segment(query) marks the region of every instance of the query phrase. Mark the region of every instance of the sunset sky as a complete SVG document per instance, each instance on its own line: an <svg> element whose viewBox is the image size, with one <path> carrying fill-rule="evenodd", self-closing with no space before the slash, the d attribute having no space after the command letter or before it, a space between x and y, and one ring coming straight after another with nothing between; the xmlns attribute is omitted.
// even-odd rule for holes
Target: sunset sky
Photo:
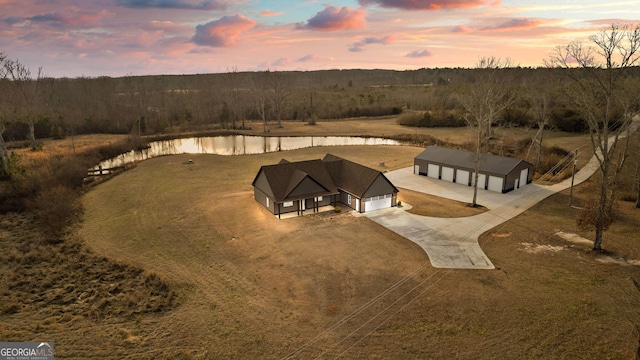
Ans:
<svg viewBox="0 0 640 360"><path fill-rule="evenodd" d="M640 19L640 1L572 0L326 0L322 1L132 0L0 0L0 51L36 70L41 66L45 75L57 77L146 75L151 74L186 74L237 71L274 70L364 69L394 69L399 70L442 67L473 67L480 57L493 56L512 59L513 63L525 66L540 66L554 47L595 33L615 23L631 23Z"/></svg>

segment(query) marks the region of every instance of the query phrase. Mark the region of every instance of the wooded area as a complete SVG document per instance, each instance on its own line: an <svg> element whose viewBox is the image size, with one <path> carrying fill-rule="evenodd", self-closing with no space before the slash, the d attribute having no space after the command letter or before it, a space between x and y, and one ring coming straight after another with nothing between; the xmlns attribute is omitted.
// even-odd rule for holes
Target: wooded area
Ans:
<svg viewBox="0 0 640 360"><path fill-rule="evenodd" d="M457 95L465 93L483 77L481 69L422 69L407 71L375 70L343 70L296 72L269 72L249 73L233 71L222 74L138 76L61 79L46 78L41 71L37 77L29 76L19 81L3 80L0 84L3 94L14 94L15 98L6 97L0 105L5 141L28 140L31 125L36 138L66 136L85 133L127 133L147 135L179 132L190 130L244 128L246 120L276 122L283 121L304 121L398 114L405 110L416 111L430 119L416 125L435 126L465 125L463 118L464 109ZM501 71L508 72L513 92L518 95L518 100L505 110L498 123L510 126L537 126L532 95L540 93L540 88L550 95L548 107L550 119L547 126L560 130L580 132L587 128L575 107L562 93L557 80L561 70L542 68L509 68ZM25 91L16 91L17 83L32 85L20 87Z"/></svg>

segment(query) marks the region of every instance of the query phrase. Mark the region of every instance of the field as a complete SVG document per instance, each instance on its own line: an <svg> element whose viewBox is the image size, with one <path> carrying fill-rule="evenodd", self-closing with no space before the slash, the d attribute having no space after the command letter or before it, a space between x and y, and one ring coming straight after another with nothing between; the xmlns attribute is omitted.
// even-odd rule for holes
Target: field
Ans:
<svg viewBox="0 0 640 360"><path fill-rule="evenodd" d="M124 286L130 301L114 302L109 316L93 317L80 313L97 305L88 304L72 317L54 313L39 314L49 321L34 329L38 313L4 313L0 330L1 339L29 336L54 341L59 358L211 358L228 359L301 358L391 359L406 358L459 359L531 358L629 359L636 355L639 334L635 324L640 323L640 292L633 282L640 279L640 269L634 264L640 257L639 213L628 203L621 203L622 219L605 234L606 254L592 253L589 245L569 242L555 235L560 231L591 237L575 228L575 210L567 206L568 192L555 195L516 218L481 236L480 244L498 269L483 271L434 269L420 247L364 218L332 213L278 220L253 201L251 182L261 165L277 163L283 157L291 161L318 158L329 152L383 171L412 166L412 159L422 148L407 146L353 146L294 150L284 153L231 157L208 155L170 156L149 160L89 191L83 198L84 213L82 224L70 238L89 247L86 266L77 266L86 273L92 262L106 257L125 267L144 270L137 283L105 279L106 290ZM313 126L299 124L271 130L271 134L395 135L408 131L385 120L374 121L328 122ZM437 216L461 216L465 205L452 203L433 204L434 199L400 191L403 202L421 205L421 213ZM172 290L171 302L155 304L151 295L165 290L152 280L161 278ZM584 140L559 134L548 138L570 148ZM466 137L460 130L442 129L438 136L461 142ZM4 219L6 235L23 219ZM91 278L79 274L75 288L84 288ZM586 193L581 186L573 193L578 202Z"/></svg>

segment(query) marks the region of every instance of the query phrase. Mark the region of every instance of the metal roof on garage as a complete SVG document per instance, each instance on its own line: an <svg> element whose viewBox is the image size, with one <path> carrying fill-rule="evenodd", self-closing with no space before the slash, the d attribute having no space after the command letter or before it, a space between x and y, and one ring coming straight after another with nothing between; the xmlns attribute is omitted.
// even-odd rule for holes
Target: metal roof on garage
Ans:
<svg viewBox="0 0 640 360"><path fill-rule="evenodd" d="M430 163L434 163L459 169L474 171L475 167L475 158L476 154L473 152L436 146L429 146L421 153L414 158L424 160ZM533 165L523 160L507 157L489 154L480 154L479 172L484 173L503 175L507 175L521 163L525 163L532 167Z"/></svg>

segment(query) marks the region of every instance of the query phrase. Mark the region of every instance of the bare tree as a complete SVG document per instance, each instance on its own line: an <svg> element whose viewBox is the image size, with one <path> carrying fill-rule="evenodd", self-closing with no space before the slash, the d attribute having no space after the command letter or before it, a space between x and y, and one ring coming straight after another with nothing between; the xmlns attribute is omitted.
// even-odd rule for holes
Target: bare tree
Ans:
<svg viewBox="0 0 640 360"><path fill-rule="evenodd" d="M465 110L464 118L468 125L476 130L475 171L473 178L473 185L474 189L472 206L477 207L477 190L482 143L485 142L485 151L489 152L489 142L492 135L492 125L500 114L513 103L514 97L503 73L504 69L510 67L511 63L508 59L504 61L494 57L480 59L476 67L478 76L475 83L469 85L468 89L459 95L459 100Z"/></svg>
<svg viewBox="0 0 640 360"><path fill-rule="evenodd" d="M531 140L531 143L527 151L526 157L527 161L533 152L535 159L534 165L538 166L540 162L543 148L544 131L548 124L551 118L551 110L550 110L552 94L548 91L548 87L544 85L546 82L538 78L537 78L528 84L527 95L530 105L529 111L533 120L536 130L536 131Z"/></svg>
<svg viewBox="0 0 640 360"><path fill-rule="evenodd" d="M40 104L41 87L44 76L42 72L42 68L38 69L37 77L34 79L29 68L17 60L8 60L4 60L5 75L12 87L13 100L15 107L15 112L21 117L25 119L29 127L29 138L31 142L31 147L34 151L37 147L35 136L35 121L36 113Z"/></svg>
<svg viewBox="0 0 640 360"><path fill-rule="evenodd" d="M267 107L269 99L269 93L270 89L269 85L271 73L269 69L265 71L257 72L253 74L254 95L254 99L257 111L262 121L263 125L263 132L266 133L268 132L267 121Z"/></svg>
<svg viewBox="0 0 640 360"><path fill-rule="evenodd" d="M241 79L237 69L237 67L232 67L225 75L225 95L226 101L228 108L228 114L232 129L237 129L237 122L239 115L239 111L240 101L239 97L240 89L240 83ZM242 127L244 130L244 121Z"/></svg>
<svg viewBox="0 0 640 360"><path fill-rule="evenodd" d="M632 82L626 78L627 73L632 67L637 66L640 58L640 24L634 27L614 25L589 38L590 44L586 45L581 41L575 41L563 47L557 47L546 64L550 66L566 68L572 81L567 92L579 111L585 119L590 130L593 153L597 160L601 177L597 201L589 203L596 209L585 208L584 213L591 216L581 215L577 222L582 228L595 230L594 250L602 251L603 233L616 218L612 215L615 201L617 177L623 167L627 154L628 142L630 127L633 118L631 98L627 87Z"/></svg>
<svg viewBox="0 0 640 360"><path fill-rule="evenodd" d="M2 176L10 176L9 165L9 159L5 140L3 135L5 130L5 123L4 114L0 113L0 161L2 164ZM7 57L5 54L0 52L0 81L3 86L7 76L6 69L4 65Z"/></svg>
<svg viewBox="0 0 640 360"><path fill-rule="evenodd" d="M282 115L285 107L288 100L289 94L289 89L290 85L287 80L286 75L282 72L277 72L275 71L270 73L268 78L269 82L270 92L270 102L276 115L277 125L280 129L282 126Z"/></svg>
<svg viewBox="0 0 640 360"><path fill-rule="evenodd" d="M636 198L635 208L640 208L640 147L638 141L640 141L640 137L636 139L635 150L634 150L636 155L635 162L634 186L634 190Z"/></svg>

